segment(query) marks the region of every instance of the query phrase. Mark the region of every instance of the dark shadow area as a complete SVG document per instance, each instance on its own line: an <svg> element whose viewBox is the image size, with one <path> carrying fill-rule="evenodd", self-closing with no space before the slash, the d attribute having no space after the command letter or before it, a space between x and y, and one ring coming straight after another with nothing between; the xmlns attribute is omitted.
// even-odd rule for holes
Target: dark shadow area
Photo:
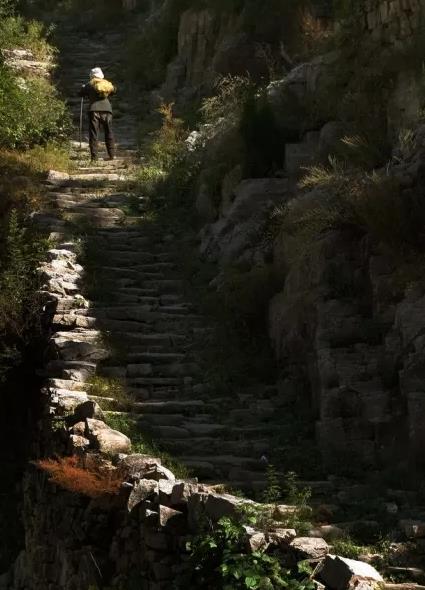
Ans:
<svg viewBox="0 0 425 590"><path fill-rule="evenodd" d="M36 375L36 366L39 360L35 347L27 352L27 357L23 363L8 374L5 382L1 384L0 389L1 410L0 419L0 534L2 541L0 545L0 572L5 572L12 566L20 551L24 548L25 540L23 524L23 476L33 451L33 437L39 414L39 395L41 384L40 380Z"/></svg>

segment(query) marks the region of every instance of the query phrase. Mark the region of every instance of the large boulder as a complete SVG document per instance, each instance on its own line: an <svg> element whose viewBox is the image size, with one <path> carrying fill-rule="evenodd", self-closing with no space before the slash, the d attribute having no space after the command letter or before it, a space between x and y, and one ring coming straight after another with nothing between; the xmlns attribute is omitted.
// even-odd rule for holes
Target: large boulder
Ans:
<svg viewBox="0 0 425 590"><path fill-rule="evenodd" d="M85 422L85 437L89 439L92 446L100 452L109 455L117 455L121 453L128 454L131 450L131 442L129 438L123 434L111 428L106 424L100 420L92 419L88 418Z"/></svg>
<svg viewBox="0 0 425 590"><path fill-rule="evenodd" d="M346 590L352 586L351 584L355 579L357 588L360 582L368 582L367 587L372 588L379 587L384 581L382 577L374 567L366 563L354 560L333 555L328 555L325 559L319 575L320 581L324 583L329 590ZM361 587L365 587L363 583Z"/></svg>
<svg viewBox="0 0 425 590"><path fill-rule="evenodd" d="M325 540L320 538L306 537L297 537L289 545L291 552L296 555L297 559L304 560L315 560L324 558L329 551L329 547Z"/></svg>
<svg viewBox="0 0 425 590"><path fill-rule="evenodd" d="M311 128L316 128L318 123L327 121L316 121L312 120L311 106L313 101L320 102L328 94L336 92L335 85L336 79L334 69L339 55L335 52L331 52L299 65L291 70L285 78L271 82L267 89L267 100L278 122L283 129L298 131L305 128L306 120L311 121ZM318 111L323 118L323 103ZM329 120L333 114L329 113Z"/></svg>

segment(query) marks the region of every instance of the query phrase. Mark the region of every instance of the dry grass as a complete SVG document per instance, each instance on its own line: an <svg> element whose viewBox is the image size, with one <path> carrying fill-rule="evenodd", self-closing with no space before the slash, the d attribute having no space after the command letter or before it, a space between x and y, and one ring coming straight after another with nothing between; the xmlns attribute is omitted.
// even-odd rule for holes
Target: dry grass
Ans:
<svg viewBox="0 0 425 590"><path fill-rule="evenodd" d="M333 33L333 29L327 19L319 18L313 15L310 7L304 6L300 11L299 20L305 52L309 55L316 55L324 48L326 43L332 38Z"/></svg>
<svg viewBox="0 0 425 590"><path fill-rule="evenodd" d="M48 144L44 146L37 146L31 149L23 151L0 149L0 191L2 195L0 206L0 219L13 208L26 213L37 209L44 191L42 184L43 180L50 169L65 171L70 171L70 161L68 151L62 147L55 144Z"/></svg>
<svg viewBox="0 0 425 590"><path fill-rule="evenodd" d="M90 395L106 399L99 402L103 410L113 410L118 407L123 410L129 410L134 402L134 400L126 389L124 381L117 379L107 378L99 376L94 376L89 380L88 384ZM112 402L108 402L107 399L115 400Z"/></svg>
<svg viewBox="0 0 425 590"><path fill-rule="evenodd" d="M81 494L91 498L97 498L109 495L114 495L118 494L122 483L122 475L117 471L94 464L84 466L81 459L75 456L52 459L44 459L36 462L36 466L50 476L49 481L66 490L76 494Z"/></svg>

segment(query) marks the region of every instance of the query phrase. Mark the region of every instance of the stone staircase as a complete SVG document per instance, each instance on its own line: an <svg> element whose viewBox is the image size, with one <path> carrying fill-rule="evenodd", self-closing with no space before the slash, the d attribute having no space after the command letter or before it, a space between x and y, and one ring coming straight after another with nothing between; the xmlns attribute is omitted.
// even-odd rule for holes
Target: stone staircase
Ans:
<svg viewBox="0 0 425 590"><path fill-rule="evenodd" d="M72 142L72 157L75 167L71 175L50 174L46 210L39 215L39 220L56 233L57 249L65 254L59 255L57 285L66 294L59 299L53 318L53 352L46 371L51 389L72 400L90 392L87 382L95 375L124 382L132 405L102 396L90 396L106 409L104 415L118 416L136 423L141 433L177 458L205 480L229 484L238 488L262 489L266 481L266 461L274 436L281 434L282 426L276 412L278 408L278 390L260 383L257 387L223 396L215 392L205 378L205 365L200 352L211 331L208 320L200 315L192 302L187 299L183 273L176 262L175 241L146 215L146 200L129 187L133 169L138 162L136 131L137 118L128 103L123 103L120 92L115 101L121 108L115 122L118 152L114 162L100 160L93 165L88 162L88 143ZM80 100L73 98L89 69L96 65L105 67L105 72L122 90L124 97L129 93L120 77L120 36L113 34L102 40L90 38L66 30L61 33L62 49L58 80L69 102L76 124L79 117ZM85 270L72 260L67 261L74 268L64 273L63 262L67 262L65 251L76 251L76 238L82 234L87 248ZM81 292L83 275L90 302L75 303ZM110 65L107 60L112 54L115 61Z"/></svg>

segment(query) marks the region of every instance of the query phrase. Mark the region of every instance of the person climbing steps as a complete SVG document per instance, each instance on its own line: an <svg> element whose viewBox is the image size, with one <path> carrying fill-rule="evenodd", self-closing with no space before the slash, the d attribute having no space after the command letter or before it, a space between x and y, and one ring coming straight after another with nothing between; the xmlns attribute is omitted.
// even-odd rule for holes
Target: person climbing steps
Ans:
<svg viewBox="0 0 425 590"><path fill-rule="evenodd" d="M108 160L113 160L115 156L115 142L112 127L112 106L109 97L117 92L115 86L109 81L105 79L102 69L99 67L95 67L90 72L90 82L82 86L79 95L83 98L88 98L89 102L89 143L92 162L98 160L98 137L100 128L103 128L105 139L105 143L108 155Z"/></svg>

